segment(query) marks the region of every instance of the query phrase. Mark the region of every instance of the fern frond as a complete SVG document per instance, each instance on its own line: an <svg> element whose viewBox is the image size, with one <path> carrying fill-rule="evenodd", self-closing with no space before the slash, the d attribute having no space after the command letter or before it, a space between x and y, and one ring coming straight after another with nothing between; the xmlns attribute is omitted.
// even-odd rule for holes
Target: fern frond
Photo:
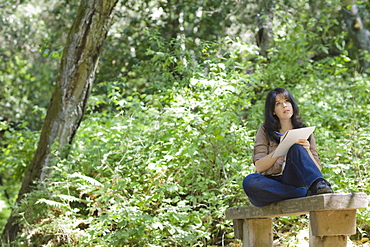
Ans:
<svg viewBox="0 0 370 247"><path fill-rule="evenodd" d="M71 202L78 202L81 200L78 198L73 196L67 195L57 195L57 197L58 197L64 201Z"/></svg>
<svg viewBox="0 0 370 247"><path fill-rule="evenodd" d="M55 207L61 209L67 209L69 208L67 204L58 202L55 201L42 198L43 199L39 199L36 203L37 204L44 203L52 207Z"/></svg>
<svg viewBox="0 0 370 247"><path fill-rule="evenodd" d="M89 183L92 185L97 186L102 186L103 188L103 184L102 184L98 181L92 178L81 174L76 172L76 173L71 174L69 177L74 178L80 178Z"/></svg>

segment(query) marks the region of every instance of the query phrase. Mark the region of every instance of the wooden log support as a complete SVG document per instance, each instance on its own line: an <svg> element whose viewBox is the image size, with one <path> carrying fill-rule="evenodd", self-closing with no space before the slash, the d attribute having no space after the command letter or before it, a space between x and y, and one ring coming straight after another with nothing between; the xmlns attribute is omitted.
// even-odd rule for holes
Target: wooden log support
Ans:
<svg viewBox="0 0 370 247"><path fill-rule="evenodd" d="M332 246L334 247L347 246L348 236L356 233L356 209L349 210L334 210L314 211L310 212L310 247L317 247Z"/></svg>
<svg viewBox="0 0 370 247"><path fill-rule="evenodd" d="M261 219L248 219L244 220L243 225L243 229L245 229L243 232L243 246L249 246L268 247L272 246L273 241L272 226L272 219L270 218L263 218Z"/></svg>
<svg viewBox="0 0 370 247"><path fill-rule="evenodd" d="M309 214L310 220L310 247L336 247L347 246L348 236L356 233L356 209L367 207L368 203L367 195L364 193L335 193L333 194L325 194L282 201L265 207L261 207L247 206L230 208L226 210L226 219L233 220L235 237L237 239L242 239L243 246L259 246L263 247L272 246L273 242L272 235L272 218L282 216Z"/></svg>
<svg viewBox="0 0 370 247"><path fill-rule="evenodd" d="M234 237L237 239L243 239L243 226L244 220L242 219L235 219L237 220L233 220L234 233Z"/></svg>

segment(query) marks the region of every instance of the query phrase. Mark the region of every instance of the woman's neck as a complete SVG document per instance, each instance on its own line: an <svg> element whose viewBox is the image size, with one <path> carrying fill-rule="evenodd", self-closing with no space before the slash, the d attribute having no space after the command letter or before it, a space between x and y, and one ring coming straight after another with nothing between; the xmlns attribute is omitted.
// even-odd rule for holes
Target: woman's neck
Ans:
<svg viewBox="0 0 370 247"><path fill-rule="evenodd" d="M280 132L283 134L285 134L286 131L293 129L293 125L290 119L285 121L280 121L280 127L281 125Z"/></svg>

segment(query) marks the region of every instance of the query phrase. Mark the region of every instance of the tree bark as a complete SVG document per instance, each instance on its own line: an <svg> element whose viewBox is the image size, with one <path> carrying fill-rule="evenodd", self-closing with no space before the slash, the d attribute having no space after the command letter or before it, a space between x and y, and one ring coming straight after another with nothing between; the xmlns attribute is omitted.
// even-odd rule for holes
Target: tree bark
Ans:
<svg viewBox="0 0 370 247"><path fill-rule="evenodd" d="M257 1L260 11L259 9L260 14L257 15L256 20L257 18L257 23L258 29L257 33L255 36L257 45L260 49L260 54L265 57L268 58L268 49L272 48L273 36L273 32L272 25L273 27L272 21L273 23L273 11L274 13L273 5L274 1L268 0L259 0Z"/></svg>
<svg viewBox="0 0 370 247"><path fill-rule="evenodd" d="M82 0L75 20L70 30L61 61L59 72L54 90L44 123L38 145L36 151L23 180L16 202L18 205L26 194L32 191L39 180L43 181L49 176L53 165L51 161L53 151L57 151L60 157L65 158L71 143L82 120L94 78L99 56L101 51L113 18L113 11L118 0ZM19 230L18 215L12 214L9 218L3 232L2 237L4 241L14 241Z"/></svg>
<svg viewBox="0 0 370 247"><path fill-rule="evenodd" d="M351 36L360 52L360 59L359 59L361 67L361 71L369 75L370 71L366 71L369 69L369 60L368 56L370 55L370 32L364 26L356 4L350 4L352 5L346 5L342 7L342 11L344 19ZM350 8L346 7L350 6Z"/></svg>

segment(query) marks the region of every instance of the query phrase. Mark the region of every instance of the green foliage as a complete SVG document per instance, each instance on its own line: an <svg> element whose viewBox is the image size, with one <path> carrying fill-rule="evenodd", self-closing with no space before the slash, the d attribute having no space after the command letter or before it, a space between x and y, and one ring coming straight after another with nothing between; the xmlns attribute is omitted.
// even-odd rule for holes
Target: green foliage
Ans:
<svg viewBox="0 0 370 247"><path fill-rule="evenodd" d="M0 13L2 17L0 21L0 25L3 27L0 31L0 41L2 45L0 48L0 56L1 60L0 69L0 85L2 90L0 92L0 105L1 117L9 123L18 124L27 121L27 128L38 130L41 126L39 119L42 117L50 100L53 83L56 77L63 41L55 41L56 37L63 29L57 26L55 21L51 21L52 17L47 15L54 4L46 5L40 5L32 1L22 1L22 4L12 1L0 2ZM51 27L55 27L58 32L51 29Z"/></svg>
<svg viewBox="0 0 370 247"><path fill-rule="evenodd" d="M245 102L239 101L237 92L248 92L244 84L235 82L231 85L221 80L206 81L206 79L192 81L190 88L185 88L181 91L173 92L173 100L167 108L160 108L144 103L133 104L115 116L99 114L92 114L82 123L71 154L72 158L61 162L54 174L55 178L45 189L47 195L54 195L49 199L43 198L38 200L33 210L42 204L41 211L46 205L49 209L49 215L56 211L51 221L42 221L27 218L27 222L32 222L36 231L32 237L28 231L22 241L34 243L39 235L60 234L68 235L62 243L86 245L94 244L106 246L151 244L161 246L192 244L204 246L230 238L230 223L224 220L224 211L229 205L237 203L239 198L243 198L239 182L242 178L239 168L250 164L250 150L253 134L240 124L241 118L234 112ZM79 225L65 222L67 216L72 223L78 219ZM72 233L60 232L65 229L71 229ZM41 239L40 244L48 242L48 239ZM63 228L57 228L56 224L64 224ZM225 228L229 233L225 237ZM230 145L235 147L232 151Z"/></svg>
<svg viewBox="0 0 370 247"><path fill-rule="evenodd" d="M2 136L0 140L0 183L1 187L0 192L0 219L1 229L5 224L10 212L8 206L13 205L19 190L26 168L31 161L37 144L38 133L30 131L25 127L27 123L25 123L15 126L10 126L4 121L0 123L0 132Z"/></svg>
<svg viewBox="0 0 370 247"><path fill-rule="evenodd" d="M111 35L107 38L106 43L101 59L100 68L97 74L97 81L109 81L113 78L119 77L136 79L137 76L142 79L142 74L133 73L133 67L140 62L149 60L157 55L160 56L157 52L161 52L161 47L154 47L160 44L147 37L147 29L151 30L155 29L159 31L157 38L163 41L166 49L171 49L174 42L188 38L197 42L183 44L182 49L172 49L173 53L184 53L184 50L190 54L198 52L198 42L209 41L216 41L220 38L229 35L236 37L246 32L245 18L241 18L246 10L241 2L233 0L221 1L207 1L191 0L186 2L168 1L143 0L139 2L132 0L128 1L119 1L117 8L116 21L111 31ZM176 61L167 60L163 63L170 63L173 65L183 60L180 57L172 56ZM250 4L247 11L252 11L256 9L254 5ZM139 88L143 85L140 80L136 80ZM147 80L154 76L160 76L152 72ZM105 88L98 87L97 90L104 92ZM159 57L158 62L163 61L163 57ZM155 52L151 54L147 48ZM173 85L171 80L168 85ZM253 13L248 13L248 15L253 15Z"/></svg>
<svg viewBox="0 0 370 247"><path fill-rule="evenodd" d="M356 73L356 63L348 50L349 43L345 33L339 30L338 13L329 10L338 2L329 2L311 17L308 11L289 12L280 5L275 9L276 20L280 25L275 26L274 48L270 50L268 59L259 56L257 47L234 37L216 39L219 19L231 18L221 25L232 33L230 20L236 13L242 17L241 6L234 10L229 2L217 3L222 10L212 9L201 17L196 15L184 15L184 32L200 31L193 36L172 30L167 33L160 28L176 24L170 14L176 15L180 7L191 13L198 5L149 1L128 1L117 14L127 18L127 23L117 23L106 43L107 48L102 57L96 86L93 90L87 114L78 131L68 158L64 160L55 159L53 177L28 195L14 211L21 216L22 232L16 242L19 246L186 246L234 245L232 224L224 218L225 208L250 204L241 187L242 177L254 171L251 156L255 132L262 119L265 95L271 88L278 86L286 87L295 95L307 125L317 126L315 134L319 149L324 173L337 192L370 192L368 178L369 114L370 104L368 79ZM20 115L31 112L20 107L24 102L40 115L45 114L45 99L55 73L54 63L60 58L62 42L57 36L65 33L63 29L71 19L61 19L62 6L66 5L73 9L74 1L58 1L50 11L57 17L52 21L42 21L41 31L49 30L38 49L39 57L30 65L23 50L7 57L0 73L4 89L1 96L14 103L14 109ZM4 184L2 192L8 191L9 199L2 193L0 198L10 206L13 202L26 167L30 163L39 133L28 130L26 121L11 127L6 120L1 123L1 173ZM304 239L303 228L307 228L307 219L303 217L289 217L274 221L276 243L293 244ZM358 212L358 231L353 240L369 237L370 218L367 209ZM14 89L23 82L34 82L37 103L30 103L29 94ZM168 19L146 17L159 9L160 5ZM41 74L34 75L40 61L44 61ZM3 224L10 211L3 210L0 216ZM305 8L306 3L296 1L297 8ZM212 31L207 34L208 20ZM73 11L67 10L67 16L73 16ZM234 23L240 32L243 27ZM310 1L313 9L317 1ZM4 109L4 116L12 115ZM25 18L17 13L18 20ZM13 33L2 29L1 33ZM294 19L298 12L300 19ZM32 119L39 122L39 116Z"/></svg>

